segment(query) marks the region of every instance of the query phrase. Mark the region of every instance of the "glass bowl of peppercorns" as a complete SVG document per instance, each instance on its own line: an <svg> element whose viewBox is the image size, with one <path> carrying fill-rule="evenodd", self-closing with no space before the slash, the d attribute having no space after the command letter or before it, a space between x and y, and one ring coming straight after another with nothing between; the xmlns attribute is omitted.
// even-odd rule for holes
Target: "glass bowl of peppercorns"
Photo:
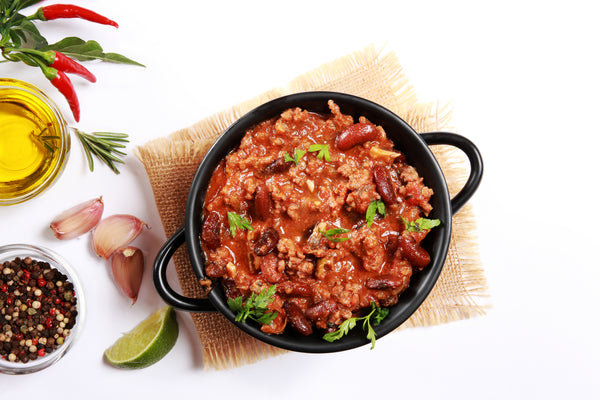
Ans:
<svg viewBox="0 0 600 400"><path fill-rule="evenodd" d="M46 368L61 359L74 343L82 326L84 315L84 300L80 282L74 270L64 258L50 249L23 244L0 245L0 372L7 374L23 374L35 372Z"/></svg>

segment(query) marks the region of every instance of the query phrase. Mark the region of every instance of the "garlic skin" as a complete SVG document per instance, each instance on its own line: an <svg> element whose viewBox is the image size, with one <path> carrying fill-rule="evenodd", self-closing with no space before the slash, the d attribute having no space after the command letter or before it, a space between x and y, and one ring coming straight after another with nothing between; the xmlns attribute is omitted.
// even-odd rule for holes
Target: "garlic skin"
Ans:
<svg viewBox="0 0 600 400"><path fill-rule="evenodd" d="M144 227L149 227L146 223L134 216L126 214L116 214L101 220L94 230L92 236L93 249L98 256L108 260L116 250L126 246L140 234Z"/></svg>
<svg viewBox="0 0 600 400"><path fill-rule="evenodd" d="M124 294L132 300L132 307L137 300L138 294L141 286L144 269L144 257L141 250L133 246L129 246L115 251L111 259L111 267L114 279Z"/></svg>
<svg viewBox="0 0 600 400"><path fill-rule="evenodd" d="M101 197L78 204L64 211L60 214L50 223L50 227L56 237L61 240L69 240L80 236L86 233L95 227L101 219L104 209L104 204Z"/></svg>

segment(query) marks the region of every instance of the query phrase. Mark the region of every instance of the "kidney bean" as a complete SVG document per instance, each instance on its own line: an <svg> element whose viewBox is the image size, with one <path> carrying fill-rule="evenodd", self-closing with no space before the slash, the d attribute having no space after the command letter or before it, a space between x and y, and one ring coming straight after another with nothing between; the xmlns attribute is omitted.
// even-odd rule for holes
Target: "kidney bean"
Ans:
<svg viewBox="0 0 600 400"><path fill-rule="evenodd" d="M402 235L399 240L399 245L402 251L404 258L408 261L415 267L421 269L428 265L430 261L430 256L425 249L424 249L417 243L408 236Z"/></svg>
<svg viewBox="0 0 600 400"><path fill-rule="evenodd" d="M278 270L277 266L278 260L277 256L273 253L268 253L262 260L260 266L261 272L263 276L268 282L272 284L277 283L283 279L283 274Z"/></svg>
<svg viewBox="0 0 600 400"><path fill-rule="evenodd" d="M387 235L386 239L384 243L384 248L388 257L389 258L393 257L398 247L398 238L399 234L395 232L393 232L388 235Z"/></svg>
<svg viewBox="0 0 600 400"><path fill-rule="evenodd" d="M279 235L277 231L273 228L269 227L270 228L265 229L255 244L253 249L255 254L258 256L264 256L273 251L276 247L277 243L279 240Z"/></svg>
<svg viewBox="0 0 600 400"><path fill-rule="evenodd" d="M267 186L263 184L258 186L255 193L254 200L254 204L255 212L259 219L264 221L269 217L271 210L271 203L270 194Z"/></svg>
<svg viewBox="0 0 600 400"><path fill-rule="evenodd" d="M377 191L386 205L390 205L396 203L396 195L389 176L388 172L385 167L380 165L376 165L373 169L373 176L376 186Z"/></svg>
<svg viewBox="0 0 600 400"><path fill-rule="evenodd" d="M379 134L375 125L367 123L357 123L347 127L337 136L336 141L337 148L344 151L349 149L355 145L366 142L367 141L376 139Z"/></svg>
<svg viewBox="0 0 600 400"><path fill-rule="evenodd" d="M306 317L298 305L290 301L286 301L283 306L286 312L288 321L291 325L291 326L304 335L308 335L312 334L312 328L311 324Z"/></svg>
<svg viewBox="0 0 600 400"><path fill-rule="evenodd" d="M311 297L313 292L311 287L307 284L302 282L289 281L285 281L277 284L277 292L281 294L304 297Z"/></svg>
<svg viewBox="0 0 600 400"><path fill-rule="evenodd" d="M284 157L280 157L276 159L268 165L267 165L263 171L264 173L269 174L275 174L284 172L291 168L293 162L289 162L285 161Z"/></svg>
<svg viewBox="0 0 600 400"><path fill-rule="evenodd" d="M206 218L203 224L201 236L202 239L209 250L215 250L221 245L220 234L221 225L220 216L216 211L212 211Z"/></svg>
<svg viewBox="0 0 600 400"><path fill-rule="evenodd" d="M332 299L325 299L313 305L306 310L305 315L308 319L315 321L319 319L323 320L327 318L331 314L336 311L337 307L337 303Z"/></svg>
<svg viewBox="0 0 600 400"><path fill-rule="evenodd" d="M404 285L405 280L401 277L394 275L385 274L369 278L365 281L365 286L370 289L379 290L393 289L401 287Z"/></svg>
<svg viewBox="0 0 600 400"><path fill-rule="evenodd" d="M222 279L222 286L225 293L226 298L229 299L234 299L242 295L234 280L229 278L225 278L227 279Z"/></svg>

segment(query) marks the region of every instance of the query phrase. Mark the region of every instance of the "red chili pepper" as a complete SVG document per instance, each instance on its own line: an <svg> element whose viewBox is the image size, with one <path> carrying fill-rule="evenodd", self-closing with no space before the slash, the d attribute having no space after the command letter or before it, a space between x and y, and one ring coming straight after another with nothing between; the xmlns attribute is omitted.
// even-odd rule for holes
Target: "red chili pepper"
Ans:
<svg viewBox="0 0 600 400"><path fill-rule="evenodd" d="M51 84L57 88L66 99L70 107L76 121L79 122L80 116L80 109L79 102L71 81L65 73L54 68L50 67L40 66L47 79L50 80Z"/></svg>
<svg viewBox="0 0 600 400"><path fill-rule="evenodd" d="M79 18L101 24L110 25L118 28L118 23L92 11L75 5L65 4L55 4L39 8L34 17L44 21L62 18Z"/></svg>
<svg viewBox="0 0 600 400"><path fill-rule="evenodd" d="M61 71L69 73L73 73L81 76L91 82L96 82L96 77L86 68L82 65L72 59L61 53L57 51L51 51L53 60L49 65L49 66Z"/></svg>

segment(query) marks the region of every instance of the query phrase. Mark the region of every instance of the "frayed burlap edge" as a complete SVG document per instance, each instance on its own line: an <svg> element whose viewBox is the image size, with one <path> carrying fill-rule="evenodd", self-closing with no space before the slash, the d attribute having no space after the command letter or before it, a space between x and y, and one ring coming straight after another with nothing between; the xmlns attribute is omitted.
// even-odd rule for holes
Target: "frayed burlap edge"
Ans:
<svg viewBox="0 0 600 400"><path fill-rule="evenodd" d="M450 125L452 112L449 105L418 103L416 95L395 55L377 50L371 46L315 69L291 81L288 87L271 90L252 99L204 119L189 127L174 132L167 138L159 138L133 150L145 166L155 195L155 200L168 236L183 222L182 208L185 204L186 197L173 199L173 194L164 195L164 181L176 177L181 168L194 170L212 141L240 117L260 104L286 94L315 90L329 90L358 95L383 105L404 119L419 132L446 130L454 131ZM453 219L453 233L447 260L439 280L429 296L402 328L436 325L484 314L486 309L487 285L478 250L475 222L471 205L467 204ZM254 362L266 357L279 354L283 351L250 338L219 315L209 314L191 314L203 347L205 368L223 369ZM468 169L465 159L455 148L447 146L433 146L432 150L443 169L451 194L457 193L466 180ZM201 294L197 280L190 272L189 261L185 254L175 256L175 265L184 295L195 298ZM185 189L189 187L193 174L187 177ZM158 173L161 169L168 172L165 177Z"/></svg>

